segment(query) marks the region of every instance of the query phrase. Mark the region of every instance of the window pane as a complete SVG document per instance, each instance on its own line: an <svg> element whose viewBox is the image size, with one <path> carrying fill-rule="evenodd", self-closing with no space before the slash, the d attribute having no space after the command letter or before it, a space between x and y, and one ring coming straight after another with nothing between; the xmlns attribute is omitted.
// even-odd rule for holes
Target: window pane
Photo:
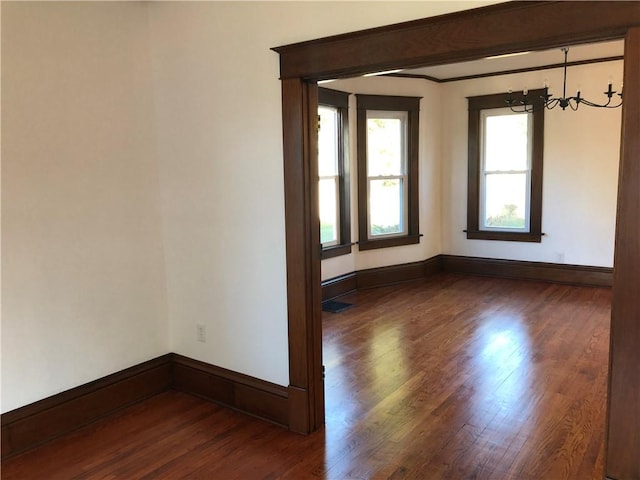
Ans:
<svg viewBox="0 0 640 480"><path fill-rule="evenodd" d="M403 136L404 122L399 118L383 118L367 117L367 170L369 176L379 176L402 175L404 167L403 164Z"/></svg>
<svg viewBox="0 0 640 480"><path fill-rule="evenodd" d="M525 229L525 225L527 196L527 174L486 174L485 203L485 212L483 221L484 227L505 228L510 228Z"/></svg>
<svg viewBox="0 0 640 480"><path fill-rule="evenodd" d="M321 179L319 183L320 222L321 226L320 233L320 240L322 244L325 244L338 241L338 228L337 189L337 178L330 178L328 179Z"/></svg>
<svg viewBox="0 0 640 480"><path fill-rule="evenodd" d="M528 119L529 113L516 114L493 115L485 117L485 171L495 171L524 170L528 169Z"/></svg>
<svg viewBox="0 0 640 480"><path fill-rule="evenodd" d="M402 179L387 179L383 180L370 180L369 185L370 236L404 233L403 210L403 188Z"/></svg>
<svg viewBox="0 0 640 480"><path fill-rule="evenodd" d="M320 119L320 128L318 134L318 153L319 175L324 176L337 175L338 171L338 109L333 107L319 106L318 111Z"/></svg>

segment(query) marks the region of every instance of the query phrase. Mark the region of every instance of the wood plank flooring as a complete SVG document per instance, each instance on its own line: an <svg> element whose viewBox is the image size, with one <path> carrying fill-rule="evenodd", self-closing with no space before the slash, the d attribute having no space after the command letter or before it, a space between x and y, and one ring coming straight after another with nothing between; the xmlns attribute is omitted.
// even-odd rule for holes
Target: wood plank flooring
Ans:
<svg viewBox="0 0 640 480"><path fill-rule="evenodd" d="M428 280L360 292L340 299L357 305L339 314L324 313L324 362L326 366L326 428L309 436L294 435L278 427L178 392L169 391L2 464L2 480L109 479L454 479L583 480L603 478L604 436L611 290L603 288L589 288L446 274Z"/></svg>

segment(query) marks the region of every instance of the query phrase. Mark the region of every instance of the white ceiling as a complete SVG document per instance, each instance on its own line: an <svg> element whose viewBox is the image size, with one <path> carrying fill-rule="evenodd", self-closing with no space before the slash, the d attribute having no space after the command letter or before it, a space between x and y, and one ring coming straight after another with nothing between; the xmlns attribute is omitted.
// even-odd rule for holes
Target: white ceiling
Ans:
<svg viewBox="0 0 640 480"><path fill-rule="evenodd" d="M550 50L530 52L521 55L498 58L486 58L480 60L407 70L402 70L402 74L426 75L440 80L514 70L539 67L563 63L565 54L559 48ZM571 46L568 55L568 62L588 60L618 56L622 56L624 52L624 40Z"/></svg>

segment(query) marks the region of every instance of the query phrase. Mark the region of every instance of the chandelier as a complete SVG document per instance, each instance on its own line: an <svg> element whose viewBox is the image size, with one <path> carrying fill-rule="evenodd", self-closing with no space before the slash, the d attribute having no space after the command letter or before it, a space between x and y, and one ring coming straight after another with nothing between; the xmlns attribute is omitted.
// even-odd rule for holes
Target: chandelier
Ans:
<svg viewBox="0 0 640 480"><path fill-rule="evenodd" d="M569 48L565 47L561 49L564 53L564 68L563 91L562 97L554 97L548 91L548 86L546 80L544 87L544 94L539 97L545 108L552 109L558 106L564 110L568 107L576 111L581 104L592 107L603 108L617 108L621 106L623 102L622 85L620 94L613 90L611 81L609 81L607 91L603 92L607 99L606 103L596 103L588 100L582 97L579 89L575 96L566 97L567 69L567 60ZM512 111L520 113L533 111L534 106L528 97L528 91L525 86L522 92L522 100L515 100L510 89L506 101ZM616 93L619 98L612 105L612 100ZM536 98L533 103L537 103Z"/></svg>

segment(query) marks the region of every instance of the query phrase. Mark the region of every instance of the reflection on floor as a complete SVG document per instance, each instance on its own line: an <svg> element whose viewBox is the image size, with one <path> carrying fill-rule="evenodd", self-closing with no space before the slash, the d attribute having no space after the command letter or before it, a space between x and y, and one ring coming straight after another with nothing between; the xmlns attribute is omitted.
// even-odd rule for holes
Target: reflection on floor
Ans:
<svg viewBox="0 0 640 480"><path fill-rule="evenodd" d="M339 314L324 313L324 362L326 366L326 428L306 437L177 392L165 393L3 464L2 479L138 478L159 479L415 479L603 479L604 430L611 290L602 288L575 287L531 282L442 274L429 280L361 292L340 299L357 305Z"/></svg>

